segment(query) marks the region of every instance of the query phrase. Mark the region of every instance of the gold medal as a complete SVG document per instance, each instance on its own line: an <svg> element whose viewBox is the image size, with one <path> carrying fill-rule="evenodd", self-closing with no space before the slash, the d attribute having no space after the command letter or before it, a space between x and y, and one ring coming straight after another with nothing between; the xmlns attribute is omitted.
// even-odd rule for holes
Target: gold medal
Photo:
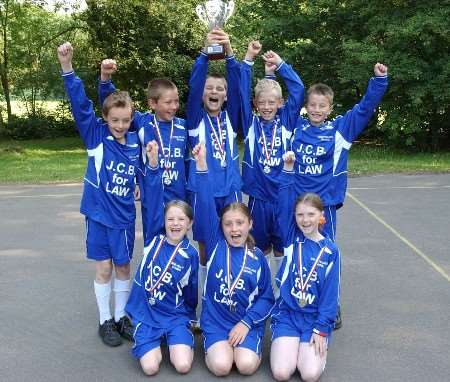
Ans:
<svg viewBox="0 0 450 382"><path fill-rule="evenodd" d="M302 296L305 296L306 291L308 283L312 276L325 250L327 250L327 247L323 247L320 251L309 272L307 275L306 280L304 280L303 275L302 247L302 242L298 242L298 267L297 271L300 283L300 292ZM307 304L307 299L303 297L299 299L298 304L301 308L305 307Z"/></svg>

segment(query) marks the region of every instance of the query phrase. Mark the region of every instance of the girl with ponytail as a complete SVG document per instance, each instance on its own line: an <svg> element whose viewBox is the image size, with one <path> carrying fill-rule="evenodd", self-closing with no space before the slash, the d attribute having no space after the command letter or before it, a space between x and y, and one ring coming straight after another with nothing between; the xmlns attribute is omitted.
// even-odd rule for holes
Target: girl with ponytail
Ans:
<svg viewBox="0 0 450 382"><path fill-rule="evenodd" d="M340 257L338 248L322 229L324 222L324 208L320 197L313 193L306 193L295 199L293 166L294 168L295 154L291 151L285 154L283 171L280 177L278 212L278 219L281 229L284 251L283 260L275 280L279 288L279 295L272 313L272 340L270 361L273 375L277 381L289 380L297 368L303 381L318 381L325 368L328 347L336 316L339 296Z"/></svg>

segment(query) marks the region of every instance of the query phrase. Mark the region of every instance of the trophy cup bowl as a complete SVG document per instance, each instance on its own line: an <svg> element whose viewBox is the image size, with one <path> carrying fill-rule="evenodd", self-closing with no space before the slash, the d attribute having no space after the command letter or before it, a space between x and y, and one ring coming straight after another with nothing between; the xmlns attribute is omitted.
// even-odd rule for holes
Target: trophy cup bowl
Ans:
<svg viewBox="0 0 450 382"><path fill-rule="evenodd" d="M196 13L200 20L211 30L215 28L223 28L226 22L231 16L234 10L234 1L212 0L208 0L196 7ZM211 44L206 47L206 53L210 59L215 60L225 58L224 48L221 44Z"/></svg>

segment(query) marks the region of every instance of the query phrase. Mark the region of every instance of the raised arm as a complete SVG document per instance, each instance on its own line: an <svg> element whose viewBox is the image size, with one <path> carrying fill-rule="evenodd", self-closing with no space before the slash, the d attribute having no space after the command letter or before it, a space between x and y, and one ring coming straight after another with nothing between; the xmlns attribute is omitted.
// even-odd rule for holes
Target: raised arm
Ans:
<svg viewBox="0 0 450 382"><path fill-rule="evenodd" d="M280 174L280 184L277 209L277 217L281 233L281 237L283 242L283 246L289 246L295 235L296 228L295 213L294 209L296 196L294 184L295 178L295 174L293 170L295 161L295 152L289 151L283 155L284 165L283 170Z"/></svg>
<svg viewBox="0 0 450 382"><path fill-rule="evenodd" d="M98 85L98 94L100 105L103 105L105 99L111 94L116 91L116 88L112 81L112 76L117 70L117 62L112 59L105 59L101 61L100 72L100 77Z"/></svg>
<svg viewBox="0 0 450 382"><path fill-rule="evenodd" d="M196 175L197 189L194 210L194 224L197 224L198 230L200 237L205 244L207 260L214 247L218 241L220 236L220 221L216 211L213 190L211 182L208 177L208 169L206 159L206 150L204 144L197 144L192 151L192 154L196 163Z"/></svg>
<svg viewBox="0 0 450 382"><path fill-rule="evenodd" d="M240 66L241 66L234 56L229 37L226 33L227 39L224 44L226 55L225 61L226 61L227 96L226 110L227 110L232 126L235 132L239 131L241 122L240 117Z"/></svg>
<svg viewBox="0 0 450 382"><path fill-rule="evenodd" d="M189 90L187 104L187 125L189 130L196 129L202 118L202 101L204 90L208 69L208 57L204 51L202 51L195 61L193 65L189 82ZM209 44L210 34L208 34L206 41L206 45Z"/></svg>
<svg viewBox="0 0 450 382"><path fill-rule="evenodd" d="M359 135L368 124L387 89L388 83L388 68L383 64L377 63L374 67L374 76L369 80L368 87L365 94L358 104L357 104L342 117L336 119L337 128L347 142L352 143Z"/></svg>
<svg viewBox="0 0 450 382"><path fill-rule="evenodd" d="M144 164L142 180L143 184L139 186L144 188L141 203L147 208L146 219L146 231L144 236L150 240L164 229L164 192L162 180L162 170L159 165L158 158L158 152L159 148L158 144L154 139L153 141L148 142L146 148L147 164Z"/></svg>
<svg viewBox="0 0 450 382"><path fill-rule="evenodd" d="M65 89L71 105L71 109L77 128L84 143L88 149L96 147L101 141L103 133L103 128L97 128L97 121L92 102L87 97L82 81L74 73L72 63L74 49L69 41L60 45L57 49L58 60L61 66Z"/></svg>
<svg viewBox="0 0 450 382"><path fill-rule="evenodd" d="M261 44L257 41L252 41L248 44L248 48L243 62L240 67L240 109L241 125L244 138L246 137L250 126L251 126L253 117L252 108L252 88L253 68L254 60L261 50Z"/></svg>

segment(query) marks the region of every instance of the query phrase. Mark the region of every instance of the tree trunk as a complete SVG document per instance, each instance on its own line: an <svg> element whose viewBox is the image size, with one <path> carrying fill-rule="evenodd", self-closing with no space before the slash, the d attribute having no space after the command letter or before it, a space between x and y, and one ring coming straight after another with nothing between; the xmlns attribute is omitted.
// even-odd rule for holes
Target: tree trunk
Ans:
<svg viewBox="0 0 450 382"><path fill-rule="evenodd" d="M11 119L12 114L11 105L10 95L9 82L7 76L5 73L5 69L3 67L0 73L0 78L6 103L7 113L7 122L8 124Z"/></svg>

